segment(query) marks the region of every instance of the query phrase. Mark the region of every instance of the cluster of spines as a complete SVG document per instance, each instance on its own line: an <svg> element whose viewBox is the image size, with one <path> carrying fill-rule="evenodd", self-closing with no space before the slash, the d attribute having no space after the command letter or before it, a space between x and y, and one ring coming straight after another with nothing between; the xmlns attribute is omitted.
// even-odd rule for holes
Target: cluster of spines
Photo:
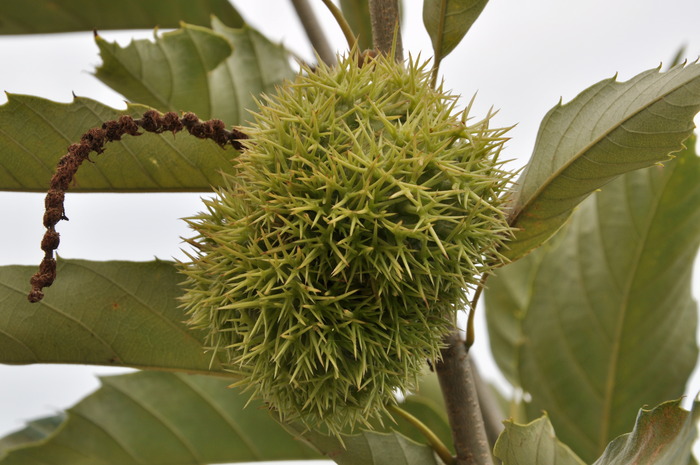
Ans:
<svg viewBox="0 0 700 465"><path fill-rule="evenodd" d="M488 129L488 119L468 126L455 115L456 98L430 88L427 68L409 63L406 69L381 57L360 69L349 59L336 69L320 68L279 90L280 94L264 101L253 128L246 130L252 140L237 162L238 174L207 203L209 211L189 220L199 235L190 242L199 250L183 268L188 277L185 301L193 325L209 330L211 347L225 350L232 370L244 376L242 384L270 403L286 419L300 419L312 428L324 423L332 432L378 417L393 400L394 390L410 390L426 359L438 359L441 339L453 325L456 312L465 306L465 288L476 284L481 274L500 261L496 251L509 232L499 199L510 178L497 159L503 140L503 130Z"/></svg>

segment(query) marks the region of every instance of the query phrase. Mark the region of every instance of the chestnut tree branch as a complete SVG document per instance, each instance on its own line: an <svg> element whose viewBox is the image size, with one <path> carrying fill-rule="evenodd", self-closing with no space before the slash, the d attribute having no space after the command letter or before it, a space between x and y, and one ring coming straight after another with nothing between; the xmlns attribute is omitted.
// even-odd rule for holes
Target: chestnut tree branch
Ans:
<svg viewBox="0 0 700 465"><path fill-rule="evenodd" d="M459 331L455 330L444 339L445 347L441 352L442 360L436 363L435 367L445 402L448 417L452 432L454 445L457 456L456 465L493 465L489 444L480 407L473 375L466 345L460 336Z"/></svg>
<svg viewBox="0 0 700 465"><path fill-rule="evenodd" d="M326 64L331 65L335 64L336 60L335 54L328 41L310 5L308 0L290 0L301 22L309 41L321 60Z"/></svg>
<svg viewBox="0 0 700 465"><path fill-rule="evenodd" d="M400 19L398 0L369 0L369 4L374 48L380 52L388 54L394 49L394 58L398 61L403 61L403 55L399 17ZM396 36L396 44L393 43Z"/></svg>

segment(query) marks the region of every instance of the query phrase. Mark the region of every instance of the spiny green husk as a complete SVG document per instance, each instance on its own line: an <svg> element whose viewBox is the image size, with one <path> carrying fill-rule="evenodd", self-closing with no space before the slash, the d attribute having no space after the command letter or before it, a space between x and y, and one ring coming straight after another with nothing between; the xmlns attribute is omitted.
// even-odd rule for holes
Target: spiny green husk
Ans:
<svg viewBox="0 0 700 465"><path fill-rule="evenodd" d="M312 428L327 427L333 434L357 423L366 424L384 414L396 391L411 390L426 360L438 360L442 337L454 327L456 312L465 307L467 289L474 286L482 273L502 263L496 250L510 233L504 214L502 194L510 179L497 158L504 141L504 129L489 129L488 119L467 126L466 115L455 112L456 97L430 87L427 65L401 64L381 56L361 67L353 53L334 67L309 70L262 102L253 126L244 130L251 137L237 161L238 174L205 203L208 211L188 220L198 235L190 241L197 251L182 268L187 277L183 301L194 327L207 329L212 349L225 352L229 369L242 376L241 384L268 403L285 420L299 420Z"/></svg>

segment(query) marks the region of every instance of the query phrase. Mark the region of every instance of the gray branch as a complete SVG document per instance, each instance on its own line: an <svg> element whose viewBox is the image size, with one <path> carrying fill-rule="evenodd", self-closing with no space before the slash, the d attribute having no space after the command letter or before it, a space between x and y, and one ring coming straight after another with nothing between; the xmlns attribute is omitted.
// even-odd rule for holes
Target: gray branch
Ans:
<svg viewBox="0 0 700 465"><path fill-rule="evenodd" d="M452 432L457 458L456 465L493 465L489 443L486 435L483 418L480 408L473 375L466 347L457 330L445 338L445 348L441 351L442 359L435 366L445 402L448 417Z"/></svg>
<svg viewBox="0 0 700 465"><path fill-rule="evenodd" d="M398 0L369 0L369 4L374 48L380 52L388 54L391 52L395 34L396 32L395 59L398 61L403 61L403 54L399 20L400 19Z"/></svg>

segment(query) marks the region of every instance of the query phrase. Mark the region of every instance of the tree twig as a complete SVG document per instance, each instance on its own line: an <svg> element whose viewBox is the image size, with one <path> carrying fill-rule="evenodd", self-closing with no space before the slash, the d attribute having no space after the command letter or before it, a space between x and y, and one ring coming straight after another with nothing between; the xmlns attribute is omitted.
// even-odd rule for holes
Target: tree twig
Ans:
<svg viewBox="0 0 700 465"><path fill-rule="evenodd" d="M394 50L394 58L398 61L403 61L403 53L400 29L398 0L369 0L369 4L372 27L373 43L376 50L389 55Z"/></svg>
<svg viewBox="0 0 700 465"><path fill-rule="evenodd" d="M493 465L489 444L486 434L483 418L480 408L473 375L469 361L467 349L459 334L458 329L445 338L445 347L441 352L442 358L435 366L445 402L448 417L452 432L455 450L457 454L456 465Z"/></svg>
<svg viewBox="0 0 700 465"><path fill-rule="evenodd" d="M309 41L321 60L326 64L331 65L335 64L336 60L335 54L328 41L308 1L309 0L290 0L301 22Z"/></svg>

